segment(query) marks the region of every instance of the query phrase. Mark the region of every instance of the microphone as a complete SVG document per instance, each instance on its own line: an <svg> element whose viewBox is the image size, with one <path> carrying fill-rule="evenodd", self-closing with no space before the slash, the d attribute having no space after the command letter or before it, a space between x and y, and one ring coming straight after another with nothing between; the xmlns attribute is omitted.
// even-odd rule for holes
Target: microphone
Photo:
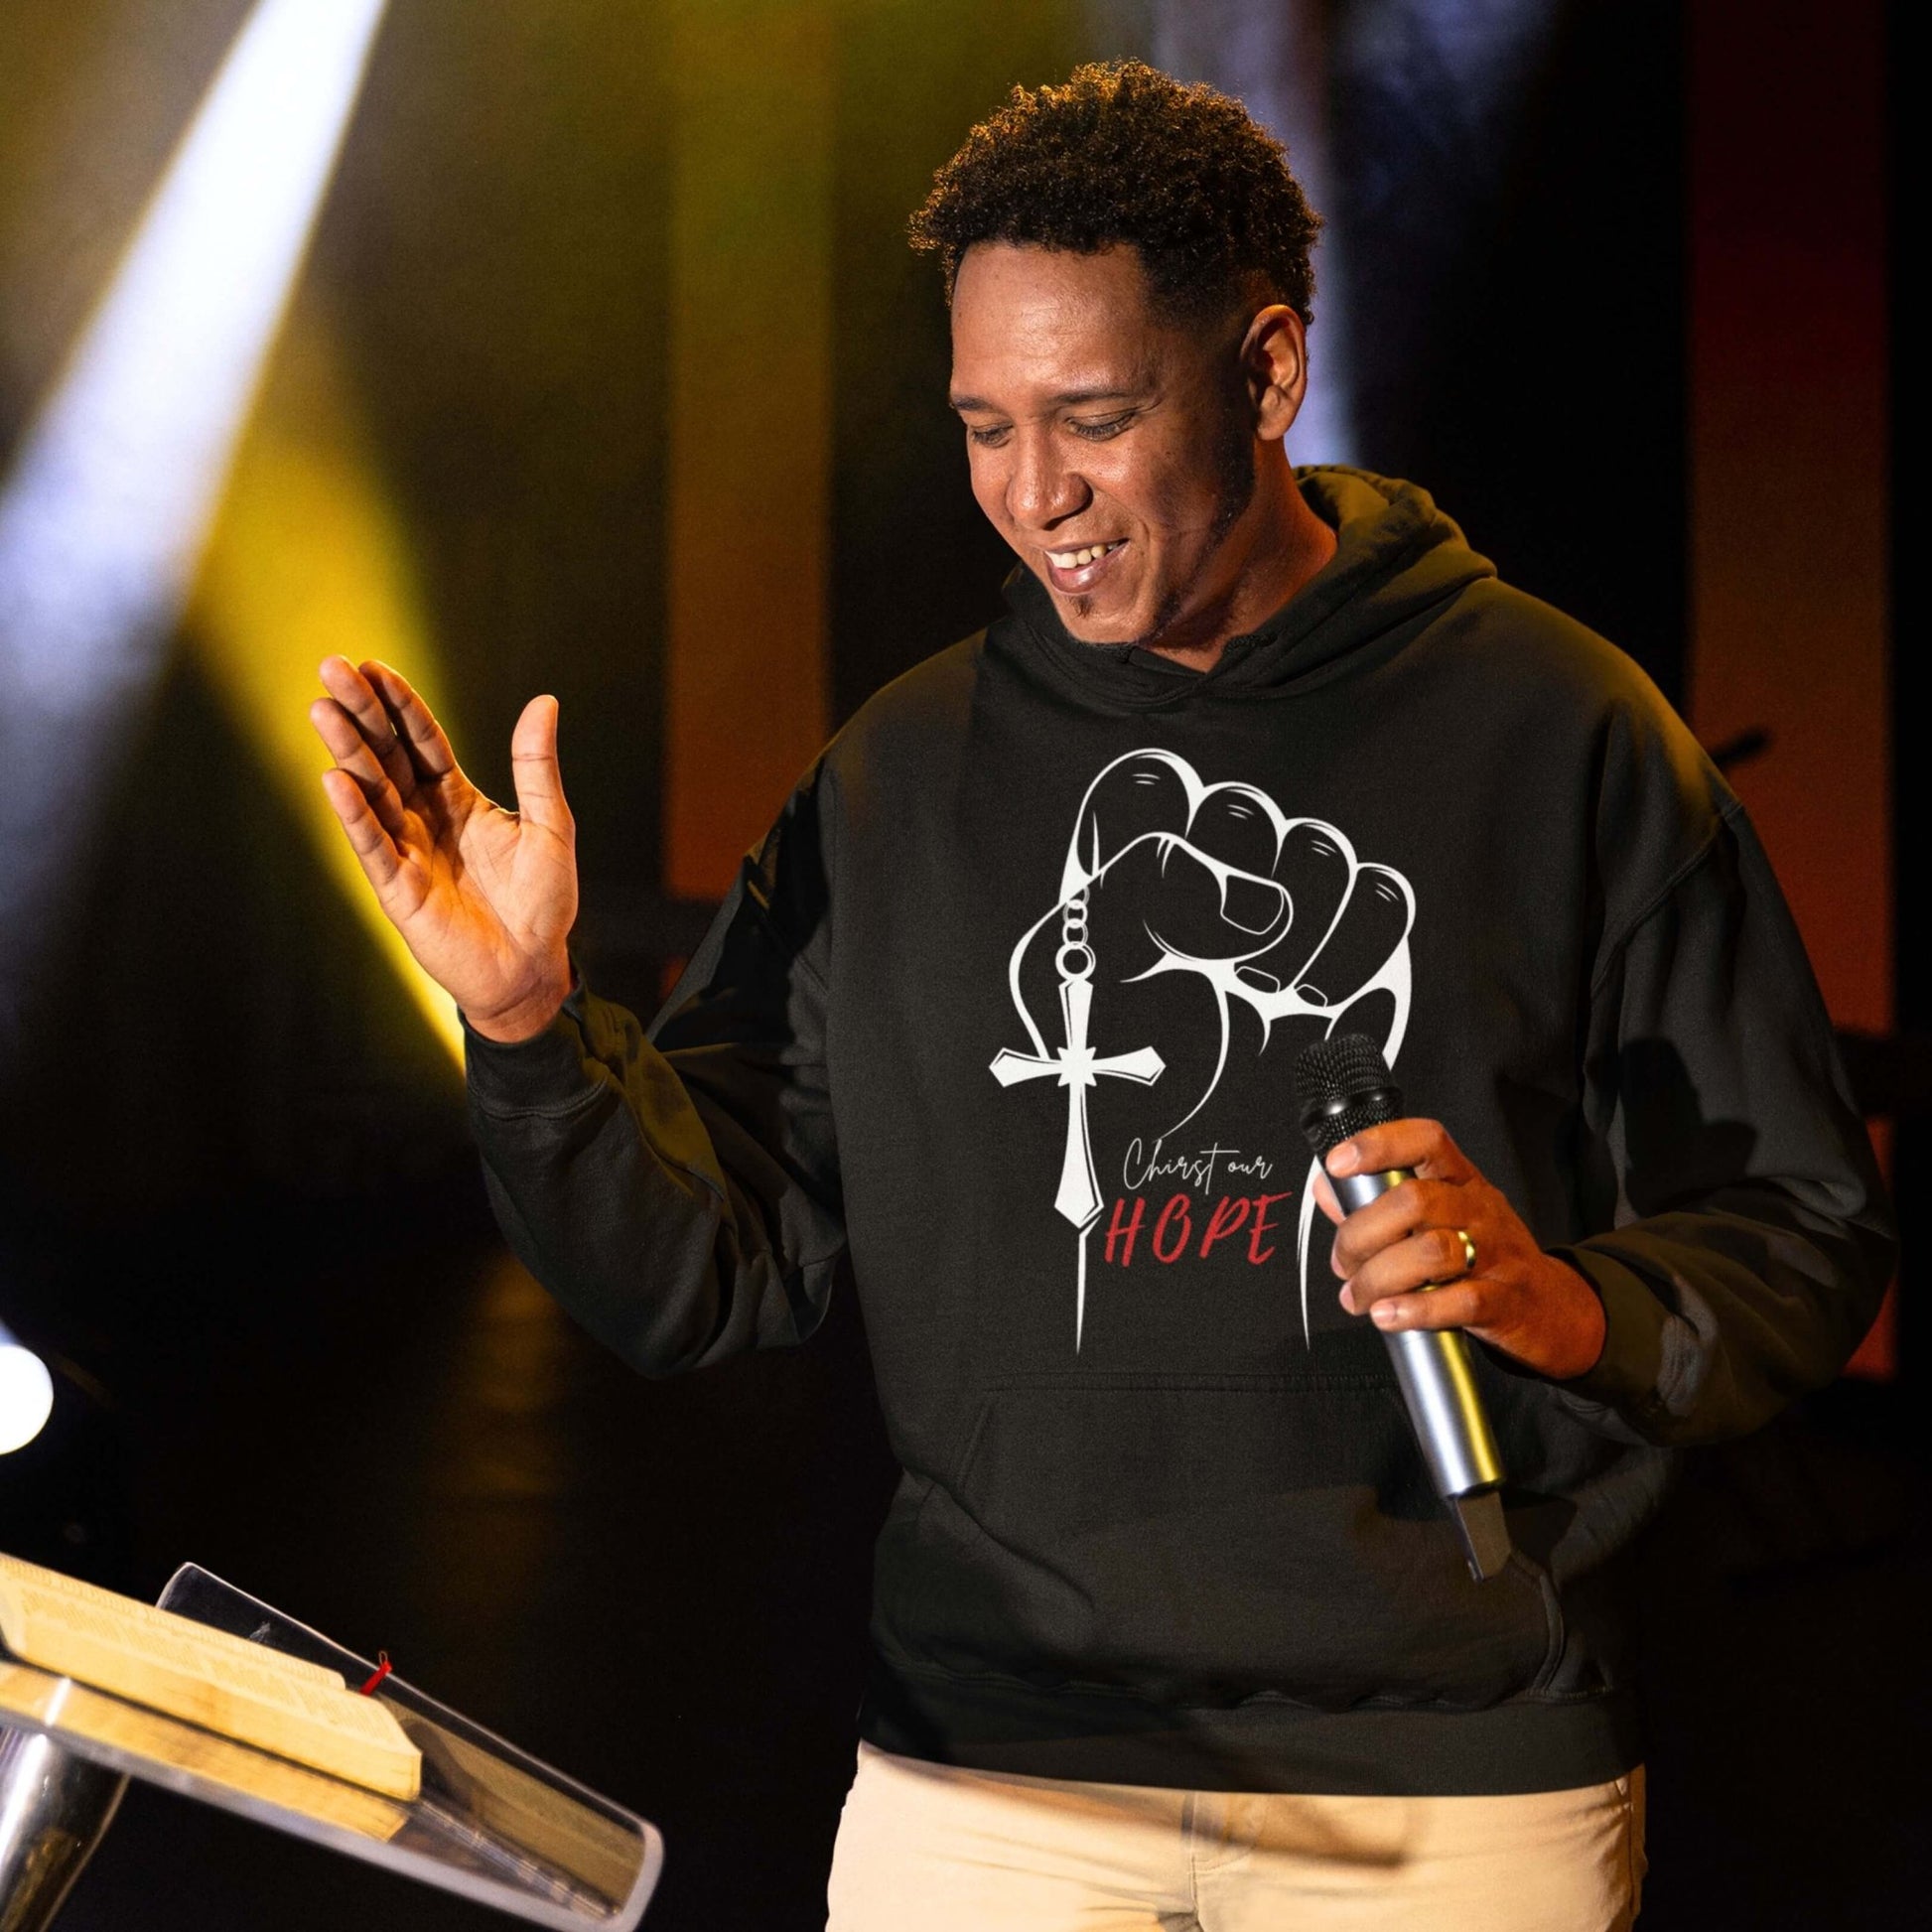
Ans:
<svg viewBox="0 0 1932 1932"><path fill-rule="evenodd" d="M1383 1333L1397 1380L1437 1491L1458 1529L1472 1576L1481 1583L1504 1569L1513 1548L1497 1490L1505 1478L1494 1438L1475 1383L1464 1336L1459 1330L1408 1329ZM1295 1080L1301 1123L1318 1163L1338 1144L1368 1127L1403 1118L1402 1095L1377 1043L1364 1034L1346 1034L1311 1042L1297 1056ZM1329 1179L1343 1210L1353 1212L1414 1175L1402 1169Z"/></svg>

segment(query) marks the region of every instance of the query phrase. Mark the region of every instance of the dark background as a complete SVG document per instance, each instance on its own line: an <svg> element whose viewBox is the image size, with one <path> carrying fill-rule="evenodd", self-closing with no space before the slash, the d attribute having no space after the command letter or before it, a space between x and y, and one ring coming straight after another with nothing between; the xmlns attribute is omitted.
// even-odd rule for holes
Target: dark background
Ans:
<svg viewBox="0 0 1932 1932"><path fill-rule="evenodd" d="M594 1348L505 1254L484 1211L454 1083L184 637L112 792L30 1051L0 1101L0 1313L61 1368L54 1425L0 1467L0 1546L150 1596L189 1558L314 1623L658 1823L670 1850L652 1928L789 1928L822 1924L824 1868L850 1765L873 1534L892 1483L850 1285L810 1347L645 1385ZM446 646L458 741L483 783L500 782L509 723L532 688L563 696L587 883L584 952L601 989L647 1010L697 914L662 896L658 697L664 675L664 45L652 7L589 0L569 10L421 1L390 15L313 256ZM1688 130L1697 112L1684 8L1559 4L1535 77L1479 117L1426 58L1336 65L1329 100L1362 461L1424 482L1505 573L1622 642L1678 700L1687 684ZM1646 1929L1917 1924L1908 1847L1924 1823L1926 1547L1911 1411L1919 1383L1909 1247L1900 1343L1881 1377L1842 1381L1755 1442L1700 1455L1646 1555L1652 1834ZM986 620L1005 564L972 503L943 394L947 339L934 273L900 238L931 170L1006 87L1135 44L1130 10L912 4L835 7L829 695L835 724L888 678ZM62 1921L76 1932L483 1927L484 1912L137 1787ZM143 68L157 164L242 8L208 3L145 16L178 65ZM0 395L0 439L17 438L58 358L61 317L16 333ZM5 29L51 74L129 28L72 6ZM1900 706L1894 850L1910 853L1925 803ZM1899 1024L1923 1029L1929 974L1907 931L1896 971ZM1886 1094L1901 1177L1925 1162L1909 1091ZM77 268L7 300L84 309ZM927 562L915 599L881 561L916 550Z"/></svg>

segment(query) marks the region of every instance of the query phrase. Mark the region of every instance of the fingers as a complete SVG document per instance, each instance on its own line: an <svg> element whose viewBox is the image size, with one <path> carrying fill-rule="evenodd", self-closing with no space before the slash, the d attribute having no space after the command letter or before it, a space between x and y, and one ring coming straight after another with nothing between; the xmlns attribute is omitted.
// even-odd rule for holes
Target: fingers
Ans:
<svg viewBox="0 0 1932 1932"><path fill-rule="evenodd" d="M1147 928L1172 952L1198 959L1237 957L1258 947L1291 914L1285 893L1273 881L1231 869L1178 839L1161 843L1154 877L1148 880L1142 907Z"/></svg>
<svg viewBox="0 0 1932 1932"><path fill-rule="evenodd" d="M1345 1284L1339 1300L1353 1313L1368 1313L1386 1302L1463 1280L1471 1269L1463 1231L1492 1220L1493 1191L1459 1154L1438 1122L1404 1121L1358 1134L1353 1145L1366 1151L1372 1173L1403 1166L1417 1171L1416 1177L1394 1187L1341 1219L1331 1245L1331 1266ZM1447 1178L1439 1170L1460 1163L1460 1176ZM1337 1165L1338 1148L1329 1155L1329 1165ZM1472 1236L1482 1257L1481 1236ZM1317 1199L1325 1179L1317 1176Z"/></svg>
<svg viewBox="0 0 1932 1932"><path fill-rule="evenodd" d="M1119 759L1094 778L1074 827L1070 870L1081 879L1093 878L1137 840L1154 835L1181 835L1187 828L1192 803L1180 763L1165 753L1150 750Z"/></svg>
<svg viewBox="0 0 1932 1932"><path fill-rule="evenodd" d="M1300 989L1305 997L1324 1006L1341 1007L1379 976L1406 939L1414 919L1414 897L1402 876L1376 865L1361 866L1331 933L1304 969Z"/></svg>
<svg viewBox="0 0 1932 1932"><path fill-rule="evenodd" d="M353 780L389 834L399 840L403 835L404 817L401 799L382 761L346 710L334 698L316 700L308 712L313 725L340 768Z"/></svg>
<svg viewBox="0 0 1932 1932"><path fill-rule="evenodd" d="M1567 1380L1587 1372L1601 1356L1606 1327L1601 1301L1579 1273L1558 1259L1534 1252L1500 1278L1485 1276L1428 1291L1380 1299L1371 1311L1375 1325L1387 1332L1409 1329L1462 1329L1510 1357L1555 1380Z"/></svg>
<svg viewBox="0 0 1932 1932"><path fill-rule="evenodd" d="M1185 833L1189 842L1211 858L1245 873L1267 877L1275 872L1282 844L1282 821L1271 801L1251 787L1232 782L1216 785L1203 797Z"/></svg>
<svg viewBox="0 0 1932 1932"><path fill-rule="evenodd" d="M1152 955L1203 960L1238 958L1254 950L1289 912L1285 896L1273 882L1236 873L1199 853L1190 844L1170 835L1146 835L1117 857L1091 890L1090 912L1094 942L1101 955L1117 965Z"/></svg>
<svg viewBox="0 0 1932 1932"><path fill-rule="evenodd" d="M428 707L398 671L373 659L362 664L361 671L393 725L394 735L405 750L413 770L429 780L444 778L457 768L451 744Z"/></svg>
<svg viewBox="0 0 1932 1932"><path fill-rule="evenodd" d="M1338 1299L1350 1313L1365 1314L1383 1331L1460 1329L1541 1373L1565 1380L1587 1372L1601 1354L1606 1327L1600 1297L1577 1269L1539 1249L1534 1235L1499 1190L1471 1166L1438 1122L1405 1119L1364 1131L1330 1152L1326 1166L1336 1173L1410 1168L1416 1176L1377 1196L1341 1221L1332 1245L1334 1267L1345 1279ZM1317 1199L1333 1191L1317 1178Z"/></svg>
<svg viewBox="0 0 1932 1932"><path fill-rule="evenodd" d="M526 821L552 833L569 844L574 838L574 821L564 795L557 753L559 706L554 696L544 695L531 699L522 712L512 735L511 754L513 778L519 814Z"/></svg>
<svg viewBox="0 0 1932 1932"><path fill-rule="evenodd" d="M1378 1252L1425 1230L1449 1230L1461 1224L1462 1218L1478 1211L1464 1188L1441 1181L1419 1178L1393 1188L1342 1219L1332 1243L1331 1260L1335 1272L1345 1280L1359 1272ZM1463 1272L1463 1255L1458 1241L1453 1251L1453 1267L1445 1267L1424 1279L1441 1280Z"/></svg>
<svg viewBox="0 0 1932 1932"><path fill-rule="evenodd" d="M1326 1172L1338 1177L1356 1173L1379 1173L1400 1168L1421 1177L1460 1185L1475 1177L1476 1171L1439 1122L1413 1117L1368 1128L1333 1148L1325 1159Z"/></svg>
<svg viewBox="0 0 1932 1932"><path fill-rule="evenodd" d="M367 676L339 654L326 659L320 667L321 680L339 714L367 749L367 764L351 765L345 743L330 736L312 706L310 715L339 763L365 776L370 763L402 793L413 787L415 771L405 747L399 742L395 724Z"/></svg>
<svg viewBox="0 0 1932 1932"><path fill-rule="evenodd" d="M1068 891L1103 879L1117 904L1135 898L1132 917L1164 951L1196 959L1238 959L1278 940L1295 916L1288 891L1273 875L1280 859L1287 823L1267 795L1244 784L1224 783L1202 789L1185 762L1158 749L1129 754L1104 769L1089 788L1075 825L1067 873Z"/></svg>
<svg viewBox="0 0 1932 1932"><path fill-rule="evenodd" d="M397 846L379 820L361 786L351 774L339 767L321 774L326 794L365 875L380 896L386 895L401 870L401 857Z"/></svg>
<svg viewBox="0 0 1932 1932"><path fill-rule="evenodd" d="M1454 1283L1466 1275L1465 1254L1459 1234L1452 1228L1428 1228L1378 1250L1348 1275L1343 1297L1344 1306L1357 1313L1369 1312L1390 1297L1404 1297L1427 1291L1441 1292L1442 1285Z"/></svg>
<svg viewBox="0 0 1932 1932"><path fill-rule="evenodd" d="M1376 1326L1384 1330L1455 1328L1477 1330L1493 1325L1496 1299L1482 1284L1449 1286L1378 1301L1371 1311Z"/></svg>
<svg viewBox="0 0 1932 1932"><path fill-rule="evenodd" d="M1323 942L1348 892L1353 859L1340 835L1331 827L1310 819L1290 823L1272 873L1287 894L1293 908L1292 924L1279 942L1247 965L1243 977L1271 992L1300 986L1311 957Z"/></svg>

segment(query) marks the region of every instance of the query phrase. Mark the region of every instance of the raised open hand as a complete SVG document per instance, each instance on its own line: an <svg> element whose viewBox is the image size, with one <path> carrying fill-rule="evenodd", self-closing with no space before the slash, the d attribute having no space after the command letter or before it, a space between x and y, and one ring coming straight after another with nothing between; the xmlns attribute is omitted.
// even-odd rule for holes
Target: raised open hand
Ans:
<svg viewBox="0 0 1932 1932"><path fill-rule="evenodd" d="M557 757L557 703L551 696L532 699L514 727L511 749L517 811L506 810L485 797L459 768L446 735L422 700L396 670L373 660L356 667L338 655L320 667L327 696L312 705L309 717L337 764L322 776L329 799L384 911L425 970L456 1000L474 1030L500 1041L527 1038L549 1025L572 982L566 943L577 909L574 823L563 793Z"/></svg>

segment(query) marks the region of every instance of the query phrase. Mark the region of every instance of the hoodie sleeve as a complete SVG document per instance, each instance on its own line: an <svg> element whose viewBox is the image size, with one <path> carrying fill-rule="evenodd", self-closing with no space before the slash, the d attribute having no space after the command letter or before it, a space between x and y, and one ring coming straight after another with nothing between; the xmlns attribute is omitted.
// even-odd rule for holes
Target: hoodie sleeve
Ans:
<svg viewBox="0 0 1932 1932"><path fill-rule="evenodd" d="M844 1234L825 1053L824 952L830 904L816 780L806 780L740 877L668 1004L648 1031L629 1013L578 987L545 1034L510 1046L467 1035L470 1107L493 1210L512 1249L543 1285L597 1337L645 1374L661 1375L806 1337L822 1316Z"/></svg>
<svg viewBox="0 0 1932 1932"><path fill-rule="evenodd" d="M1592 990L1586 1080L1586 1164L1615 1185L1614 1229L1556 1251L1591 1281L1608 1317L1604 1352L1591 1372L1560 1387L1576 1412L1608 1434L1680 1446L1743 1434L1838 1373L1874 1318L1894 1257L1890 1220L1863 1122L1851 1099L1822 1001L1793 921L1750 824L1734 800L1727 800L1702 849L1612 948Z"/></svg>

